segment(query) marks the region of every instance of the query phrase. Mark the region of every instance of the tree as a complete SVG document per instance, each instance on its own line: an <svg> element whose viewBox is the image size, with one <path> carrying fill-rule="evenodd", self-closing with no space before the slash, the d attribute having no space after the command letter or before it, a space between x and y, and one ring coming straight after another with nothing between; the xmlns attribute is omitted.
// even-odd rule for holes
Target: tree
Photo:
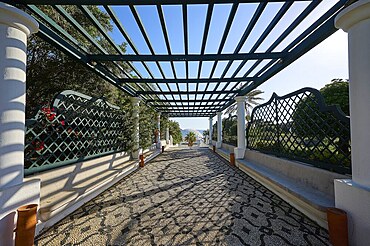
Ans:
<svg viewBox="0 0 370 246"><path fill-rule="evenodd" d="M228 144L235 146L237 145L237 118L238 117L229 115L229 117L227 118L222 119L222 131L223 141Z"/></svg>
<svg viewBox="0 0 370 246"><path fill-rule="evenodd" d="M194 132L190 132L186 135L185 140L186 141L188 142L188 146L191 147L192 147L194 143L196 140L196 136Z"/></svg>
<svg viewBox="0 0 370 246"><path fill-rule="evenodd" d="M330 82L332 83L326 84L322 89L321 87L320 91L324 98L327 105L338 105L341 109L346 115L350 115L349 104L349 82L348 80L340 79L334 79Z"/></svg>
<svg viewBox="0 0 370 246"><path fill-rule="evenodd" d="M207 135L209 138L209 130L207 129L208 130L204 130L203 133L203 138L204 136L203 140L206 141Z"/></svg>
<svg viewBox="0 0 370 246"><path fill-rule="evenodd" d="M92 96L99 97L103 95L110 101L127 96L105 80L94 73L81 63L63 53L59 50L33 34L28 41L27 58L27 91L26 118L32 118L40 107L50 104L55 95L64 90L74 90ZM82 12L78 7L72 6L63 6L66 12L76 20L90 35L96 42L108 52L114 52L115 50ZM39 6L39 9L52 18L54 22L62 27L76 39L81 46L76 48L86 47L84 48L91 53L99 53L95 47L76 29L69 25L65 19L52 6ZM109 32L113 30L110 17L96 6L88 6L88 10L96 17L106 31ZM105 65L113 72L118 75L122 75L122 71L113 62L107 62ZM127 65L122 62L116 62L127 73L131 72ZM126 50L126 44L124 43L118 45L124 53ZM126 100L119 100L123 102ZM121 107L123 105L116 105Z"/></svg>
<svg viewBox="0 0 370 246"><path fill-rule="evenodd" d="M246 104L245 102L246 117L248 118L250 117L251 109L260 103L257 102L264 99L258 96L265 92L258 90L252 90L246 94ZM228 108L226 109L225 114L235 114L237 111L237 104L235 103Z"/></svg>
<svg viewBox="0 0 370 246"><path fill-rule="evenodd" d="M168 121L170 134L172 136L173 140L173 144L176 144L181 143L182 139L182 135L181 130L179 123L175 121L170 120Z"/></svg>

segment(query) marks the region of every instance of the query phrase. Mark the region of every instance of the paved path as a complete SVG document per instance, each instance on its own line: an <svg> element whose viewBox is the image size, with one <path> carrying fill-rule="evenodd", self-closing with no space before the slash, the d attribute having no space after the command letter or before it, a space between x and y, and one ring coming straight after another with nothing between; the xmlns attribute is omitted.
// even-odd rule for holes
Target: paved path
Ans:
<svg viewBox="0 0 370 246"><path fill-rule="evenodd" d="M91 201L38 238L36 245L193 245L312 245L329 245L327 231L323 229L254 180L240 171L231 167L208 149L179 149L166 152L155 159L144 168L126 178Z"/></svg>

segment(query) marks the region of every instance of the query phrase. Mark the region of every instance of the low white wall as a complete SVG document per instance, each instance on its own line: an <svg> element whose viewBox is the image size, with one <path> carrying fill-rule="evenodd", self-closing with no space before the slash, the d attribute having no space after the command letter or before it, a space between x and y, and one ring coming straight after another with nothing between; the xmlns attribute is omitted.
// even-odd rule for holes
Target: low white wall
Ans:
<svg viewBox="0 0 370 246"><path fill-rule="evenodd" d="M234 148L235 148L237 147L224 143L222 143L222 149L224 149L231 153L234 153Z"/></svg>
<svg viewBox="0 0 370 246"><path fill-rule="evenodd" d="M37 178L41 180L41 197L40 218L43 222L51 218L53 215L53 211L62 206L72 201L102 183L112 179L129 165L133 165L133 162L129 162L130 158L129 154L125 152L121 152L69 165L50 170L27 177L27 179Z"/></svg>
<svg viewBox="0 0 370 246"><path fill-rule="evenodd" d="M147 153L148 152L153 151L157 149L157 145L155 143L153 144L148 148L144 150L143 149L143 154Z"/></svg>
<svg viewBox="0 0 370 246"><path fill-rule="evenodd" d="M247 149L245 155L245 160L252 163L264 166L277 172L287 176L297 181L305 184L311 187L327 194L331 197L334 197L334 179L341 179L348 178L348 176L339 174L322 169L314 167L308 164L304 163L281 158L256 151Z"/></svg>

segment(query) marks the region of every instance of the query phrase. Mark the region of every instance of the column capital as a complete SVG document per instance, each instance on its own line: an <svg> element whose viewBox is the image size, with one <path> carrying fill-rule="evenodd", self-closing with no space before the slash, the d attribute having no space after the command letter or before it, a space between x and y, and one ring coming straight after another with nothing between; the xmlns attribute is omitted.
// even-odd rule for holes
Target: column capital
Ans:
<svg viewBox="0 0 370 246"><path fill-rule="evenodd" d="M8 26L16 28L22 31L28 36L33 33L35 33L39 30L39 26L36 20L32 17L23 11L13 6L0 2L0 24L8 25Z"/></svg>
<svg viewBox="0 0 370 246"><path fill-rule="evenodd" d="M346 32L353 26L362 21L368 19L370 19L370 0L360 0L350 5L339 13L336 17L335 20L335 26L345 31Z"/></svg>
<svg viewBox="0 0 370 246"><path fill-rule="evenodd" d="M220 117L222 116L222 112L217 112L217 116Z"/></svg>
<svg viewBox="0 0 370 246"><path fill-rule="evenodd" d="M236 102L245 102L246 100L246 96L238 96L234 98Z"/></svg>

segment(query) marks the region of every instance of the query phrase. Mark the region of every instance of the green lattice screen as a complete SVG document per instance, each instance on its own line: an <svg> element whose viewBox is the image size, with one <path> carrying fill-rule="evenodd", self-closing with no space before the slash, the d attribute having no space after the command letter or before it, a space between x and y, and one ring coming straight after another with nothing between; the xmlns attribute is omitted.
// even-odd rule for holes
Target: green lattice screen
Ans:
<svg viewBox="0 0 370 246"><path fill-rule="evenodd" d="M251 120L248 125L247 130L248 148L286 158L300 161L311 164L317 167L340 173L348 174L351 173L350 119L346 116L338 106L327 106L321 94L318 90L311 88L304 88L297 91L281 97L278 96L274 93L271 99L267 102L254 108Z"/></svg>
<svg viewBox="0 0 370 246"><path fill-rule="evenodd" d="M61 93L56 97L49 107L44 107L39 110L33 119L26 121L25 158L25 175L30 174L88 159L98 157L107 154L127 150L130 144L130 139L126 136L130 136L130 130L129 117L117 107L108 103L102 98L95 98L73 91L68 90Z"/></svg>

